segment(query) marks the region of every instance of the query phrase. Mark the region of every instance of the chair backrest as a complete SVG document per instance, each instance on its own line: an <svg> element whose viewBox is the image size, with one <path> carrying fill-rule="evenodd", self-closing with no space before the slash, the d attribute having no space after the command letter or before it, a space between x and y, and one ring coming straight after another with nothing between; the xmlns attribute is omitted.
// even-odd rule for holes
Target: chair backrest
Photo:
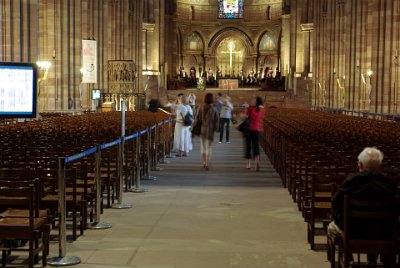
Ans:
<svg viewBox="0 0 400 268"><path fill-rule="evenodd" d="M353 199L348 196L345 196L344 201L344 250L349 253L390 254L395 249L397 236L397 216L398 198L395 197L391 198L375 200L363 200Z"/></svg>
<svg viewBox="0 0 400 268"><path fill-rule="evenodd" d="M30 216L34 217L38 217L39 213L39 205L40 201L39 188L39 181L36 179L32 181L16 181L12 180L10 181L0 180L0 208L20 208L29 209Z"/></svg>

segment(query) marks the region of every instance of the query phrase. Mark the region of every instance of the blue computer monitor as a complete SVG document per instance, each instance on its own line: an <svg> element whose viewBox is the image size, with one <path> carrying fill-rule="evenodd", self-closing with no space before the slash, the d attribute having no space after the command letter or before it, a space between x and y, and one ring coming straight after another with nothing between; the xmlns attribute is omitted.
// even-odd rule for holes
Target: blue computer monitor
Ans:
<svg viewBox="0 0 400 268"><path fill-rule="evenodd" d="M36 117L37 91L37 69L36 64L30 63L22 63L0 62L0 118L32 118Z"/></svg>

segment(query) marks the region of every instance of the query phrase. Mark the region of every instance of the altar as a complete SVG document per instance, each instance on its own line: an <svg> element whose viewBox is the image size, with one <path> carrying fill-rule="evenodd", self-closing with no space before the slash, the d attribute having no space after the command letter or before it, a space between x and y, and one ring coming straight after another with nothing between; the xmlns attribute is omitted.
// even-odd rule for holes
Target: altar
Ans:
<svg viewBox="0 0 400 268"><path fill-rule="evenodd" d="M238 89L239 87L239 79L218 79L218 88L224 90Z"/></svg>

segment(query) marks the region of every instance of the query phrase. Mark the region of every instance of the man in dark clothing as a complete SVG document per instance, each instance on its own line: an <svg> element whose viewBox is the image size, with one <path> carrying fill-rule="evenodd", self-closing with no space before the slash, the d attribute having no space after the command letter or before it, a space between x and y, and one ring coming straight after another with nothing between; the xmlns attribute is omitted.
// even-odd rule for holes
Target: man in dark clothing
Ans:
<svg viewBox="0 0 400 268"><path fill-rule="evenodd" d="M389 179L379 171L383 158L382 152L375 148L367 148L362 151L358 157L358 164L360 172L347 178L340 186L335 196L333 197L332 202L333 217L334 221L329 224L328 229L328 235L332 237L340 236L344 227L344 196L347 195L352 198L369 201L378 200L395 196L397 191L397 186L395 182ZM378 256L374 255L368 255L368 262L376 262Z"/></svg>
<svg viewBox="0 0 400 268"><path fill-rule="evenodd" d="M148 111L155 112L159 111L158 110L159 107L160 109L161 105L158 99L151 99L149 102L149 104Z"/></svg>
<svg viewBox="0 0 400 268"><path fill-rule="evenodd" d="M354 175L347 178L339 188L337 194L333 197L332 202L333 213L334 219L335 224L342 230L344 229L344 217L343 213L344 207L344 196L347 195L354 199L367 200L379 200L390 197L394 196L396 193L396 184L391 180L386 177L381 173L377 171L370 171L366 170Z"/></svg>

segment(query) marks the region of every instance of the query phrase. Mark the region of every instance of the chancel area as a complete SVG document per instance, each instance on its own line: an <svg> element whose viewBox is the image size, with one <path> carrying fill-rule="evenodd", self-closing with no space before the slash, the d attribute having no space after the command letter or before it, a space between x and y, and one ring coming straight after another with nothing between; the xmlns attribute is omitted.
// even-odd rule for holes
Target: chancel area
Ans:
<svg viewBox="0 0 400 268"><path fill-rule="evenodd" d="M400 267L399 191L400 175L400 105L399 100L400 0L34 0L0 1L0 247L3 267L29 267L72 266L88 268L197 268Z"/></svg>

